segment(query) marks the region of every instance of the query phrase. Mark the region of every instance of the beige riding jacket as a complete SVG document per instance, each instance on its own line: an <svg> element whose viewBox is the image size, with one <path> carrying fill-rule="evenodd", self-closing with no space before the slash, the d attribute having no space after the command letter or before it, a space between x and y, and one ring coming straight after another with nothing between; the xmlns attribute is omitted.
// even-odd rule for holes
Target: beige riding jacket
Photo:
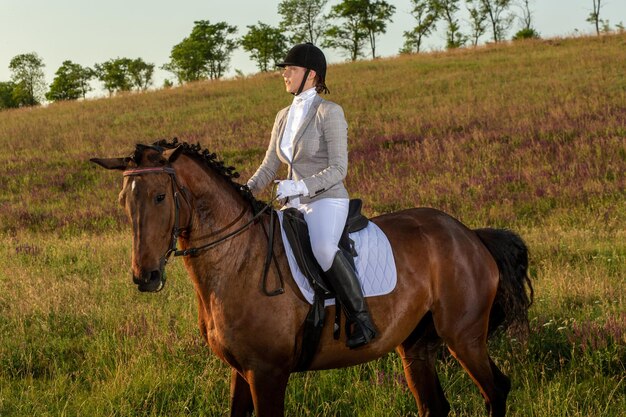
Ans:
<svg viewBox="0 0 626 417"><path fill-rule="evenodd" d="M261 191L273 181L282 162L288 165L288 180L303 180L309 192L307 196L300 197L300 203L307 203L322 198L348 198L348 194L343 182L347 172L348 162L347 137L347 123L345 119L343 109L337 104L323 99L317 94L313 102L293 140L293 157L291 162L281 150L280 143L285 129L289 107L285 108L278 112L272 131L270 143L262 163L255 173L247 183L254 195Z"/></svg>

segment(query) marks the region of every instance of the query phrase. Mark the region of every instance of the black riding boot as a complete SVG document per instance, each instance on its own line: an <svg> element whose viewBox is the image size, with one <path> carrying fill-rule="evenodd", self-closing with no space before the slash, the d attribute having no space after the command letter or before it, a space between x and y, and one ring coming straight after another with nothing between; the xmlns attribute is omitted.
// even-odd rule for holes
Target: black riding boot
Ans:
<svg viewBox="0 0 626 417"><path fill-rule="evenodd" d="M336 254L330 269L324 273L335 291L338 298L343 307L348 320L354 323L354 330L348 335L347 346L352 349L359 347L366 344L377 335L366 305L359 281L352 266L340 250Z"/></svg>

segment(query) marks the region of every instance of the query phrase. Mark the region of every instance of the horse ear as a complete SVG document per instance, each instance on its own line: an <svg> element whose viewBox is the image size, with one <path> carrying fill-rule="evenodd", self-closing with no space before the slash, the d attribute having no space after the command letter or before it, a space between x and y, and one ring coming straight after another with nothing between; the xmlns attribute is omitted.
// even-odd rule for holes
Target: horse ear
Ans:
<svg viewBox="0 0 626 417"><path fill-rule="evenodd" d="M163 157L170 163L174 162L180 155L183 149L183 147L181 146L177 146L176 148L165 150L163 153Z"/></svg>
<svg viewBox="0 0 626 417"><path fill-rule="evenodd" d="M113 170L126 170L131 159L127 157L125 158L91 158L90 161L97 164L106 169Z"/></svg>

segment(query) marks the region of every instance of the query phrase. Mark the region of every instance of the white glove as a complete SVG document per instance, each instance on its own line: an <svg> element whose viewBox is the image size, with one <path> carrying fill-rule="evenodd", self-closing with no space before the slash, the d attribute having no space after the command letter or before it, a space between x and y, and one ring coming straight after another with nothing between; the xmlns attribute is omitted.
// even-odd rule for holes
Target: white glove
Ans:
<svg viewBox="0 0 626 417"><path fill-rule="evenodd" d="M278 181L277 194L278 199L284 199L289 197L305 195L308 194L308 190L304 182L300 180L300 181L287 180Z"/></svg>

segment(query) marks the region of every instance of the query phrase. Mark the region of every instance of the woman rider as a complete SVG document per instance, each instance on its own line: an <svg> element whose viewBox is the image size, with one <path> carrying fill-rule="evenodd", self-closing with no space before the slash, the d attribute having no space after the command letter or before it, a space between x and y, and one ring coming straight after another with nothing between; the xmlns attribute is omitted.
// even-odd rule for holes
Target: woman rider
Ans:
<svg viewBox="0 0 626 417"><path fill-rule="evenodd" d="M349 200L347 191L343 183L347 170L347 125L342 108L335 103L322 99L317 93L328 92L325 82L326 62L323 52L311 43L295 45L278 66L284 68L283 75L286 91L295 96L292 105L278 112L272 131L270 144L261 165L246 184L255 195L273 181L282 162L288 165L288 178L278 182L277 197L287 200L286 206L296 208L303 213L308 226L313 254L336 293L348 318L356 324L347 342L347 347L354 348L367 344L376 334L355 271L338 246L348 215Z"/></svg>

